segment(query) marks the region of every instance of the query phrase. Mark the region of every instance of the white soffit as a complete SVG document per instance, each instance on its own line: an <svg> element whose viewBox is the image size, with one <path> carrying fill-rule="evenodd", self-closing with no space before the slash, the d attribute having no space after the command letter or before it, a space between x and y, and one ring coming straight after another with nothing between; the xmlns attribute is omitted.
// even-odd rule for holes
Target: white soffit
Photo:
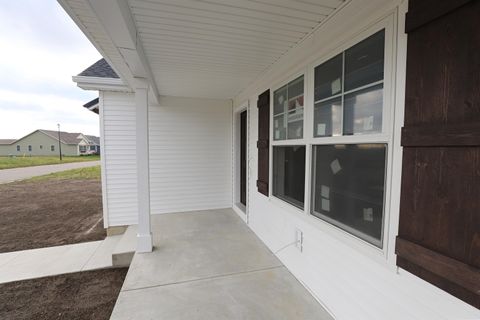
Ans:
<svg viewBox="0 0 480 320"><path fill-rule="evenodd" d="M343 4L345 0L127 0L145 53L161 95L219 98L232 98L259 76L279 58L313 31L330 15Z"/></svg>
<svg viewBox="0 0 480 320"><path fill-rule="evenodd" d="M129 33L131 37L142 49L141 55L145 57L144 66L149 67L161 95L230 99L234 97L262 74L284 54L318 28L323 21L333 14L345 4L345 0L116 0L130 9L135 30L130 28ZM112 32L106 32L104 25L109 21L100 21L103 12L95 12L94 8L88 0L58 0L74 20L108 61L127 83L131 84L134 75L126 60L128 55L125 48L121 48L118 39L111 39ZM128 27L133 26L123 21Z"/></svg>

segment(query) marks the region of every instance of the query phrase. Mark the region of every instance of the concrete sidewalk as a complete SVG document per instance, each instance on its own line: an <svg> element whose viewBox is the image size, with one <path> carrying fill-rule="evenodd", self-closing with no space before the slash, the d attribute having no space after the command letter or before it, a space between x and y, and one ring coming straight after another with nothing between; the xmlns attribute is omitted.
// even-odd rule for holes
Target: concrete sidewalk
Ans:
<svg viewBox="0 0 480 320"><path fill-rule="evenodd" d="M68 273L106 268L112 267L112 253L121 236L110 236L104 240L67 245L4 253L0 254L0 283L4 283L22 280L38 278Z"/></svg>
<svg viewBox="0 0 480 320"><path fill-rule="evenodd" d="M89 167L96 166L100 165L100 161L87 161L85 162L78 162L61 164L26 167L20 168L6 169L0 170L0 184L31 178L37 176L73 169Z"/></svg>

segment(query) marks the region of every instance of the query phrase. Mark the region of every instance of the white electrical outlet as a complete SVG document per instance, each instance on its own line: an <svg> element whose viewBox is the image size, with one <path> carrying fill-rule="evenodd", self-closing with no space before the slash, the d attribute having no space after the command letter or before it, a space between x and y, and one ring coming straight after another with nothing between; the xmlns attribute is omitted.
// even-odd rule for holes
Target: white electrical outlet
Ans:
<svg viewBox="0 0 480 320"><path fill-rule="evenodd" d="M297 228L295 231L295 246L301 253L303 250L303 232L299 229Z"/></svg>

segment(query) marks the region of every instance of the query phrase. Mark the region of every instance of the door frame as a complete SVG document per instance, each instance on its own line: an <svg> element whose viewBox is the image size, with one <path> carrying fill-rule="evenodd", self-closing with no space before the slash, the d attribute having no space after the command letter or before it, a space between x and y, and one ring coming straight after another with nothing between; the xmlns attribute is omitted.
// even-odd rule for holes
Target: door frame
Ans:
<svg viewBox="0 0 480 320"><path fill-rule="evenodd" d="M250 164L249 158L250 154L249 150L250 130L249 120L250 118L249 102L248 101L233 109L233 135L232 133L233 157L232 165L233 171L233 184L232 188L233 192L232 199L232 207L237 214L248 224L249 192ZM241 115L245 111L247 112L246 117L246 190L246 205L244 206L240 202L240 155Z"/></svg>

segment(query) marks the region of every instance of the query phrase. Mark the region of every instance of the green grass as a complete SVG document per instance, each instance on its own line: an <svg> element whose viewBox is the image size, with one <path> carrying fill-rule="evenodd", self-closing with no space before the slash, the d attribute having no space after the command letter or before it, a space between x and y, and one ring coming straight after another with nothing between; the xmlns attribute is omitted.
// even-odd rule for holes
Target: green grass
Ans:
<svg viewBox="0 0 480 320"><path fill-rule="evenodd" d="M58 180L78 180L91 179L100 180L101 172L100 166L95 166L93 167L81 168L64 171L53 173L46 175L34 177L26 181L35 181Z"/></svg>
<svg viewBox="0 0 480 320"><path fill-rule="evenodd" d="M63 157L62 161L59 160L59 157L42 156L32 157L0 157L0 170L5 169L34 166L56 164L78 162L90 161L99 160L101 156L95 155L89 156L71 156Z"/></svg>

